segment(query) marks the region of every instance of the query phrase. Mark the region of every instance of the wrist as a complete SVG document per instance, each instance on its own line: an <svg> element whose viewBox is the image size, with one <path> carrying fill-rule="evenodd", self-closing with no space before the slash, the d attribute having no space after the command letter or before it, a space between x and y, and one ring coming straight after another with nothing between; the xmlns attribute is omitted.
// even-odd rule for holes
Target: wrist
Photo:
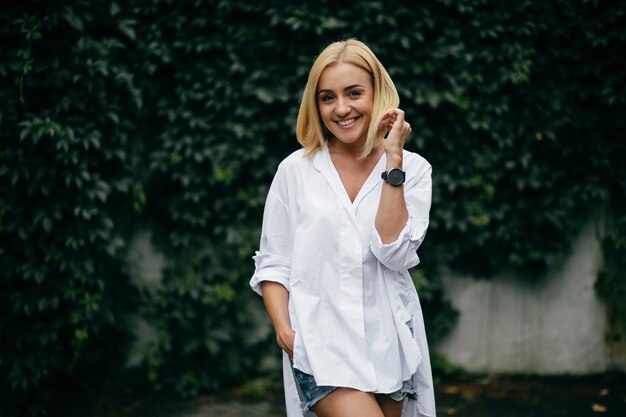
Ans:
<svg viewBox="0 0 626 417"><path fill-rule="evenodd" d="M402 153L394 153L392 154L387 154L386 164L386 168L387 170L395 167L400 168L402 168L402 161L403 163Z"/></svg>
<svg viewBox="0 0 626 417"><path fill-rule="evenodd" d="M274 325L274 329L277 334L283 334L291 332L293 330L289 322L282 322Z"/></svg>

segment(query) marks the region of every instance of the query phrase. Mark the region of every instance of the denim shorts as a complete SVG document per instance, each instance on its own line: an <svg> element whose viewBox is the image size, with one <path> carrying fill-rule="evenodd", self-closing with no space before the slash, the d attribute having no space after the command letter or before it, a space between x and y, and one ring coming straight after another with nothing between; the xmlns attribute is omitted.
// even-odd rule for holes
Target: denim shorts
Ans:
<svg viewBox="0 0 626 417"><path fill-rule="evenodd" d="M319 386L317 385L313 376L294 368L292 363L292 367L299 392L302 398L301 405L304 414L306 414L314 405L333 391L339 387L333 386ZM416 399L416 392L412 385L411 380L405 380L400 389L387 395L392 399L396 401L400 401L407 397L414 399Z"/></svg>

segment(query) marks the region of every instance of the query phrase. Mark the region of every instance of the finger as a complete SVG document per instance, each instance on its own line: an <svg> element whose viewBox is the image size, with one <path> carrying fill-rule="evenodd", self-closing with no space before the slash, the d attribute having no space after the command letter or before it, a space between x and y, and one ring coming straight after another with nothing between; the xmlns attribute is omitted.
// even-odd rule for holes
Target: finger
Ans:
<svg viewBox="0 0 626 417"><path fill-rule="evenodd" d="M279 347L286 352L289 356L293 356L293 348L288 345L285 343L279 343Z"/></svg>
<svg viewBox="0 0 626 417"><path fill-rule="evenodd" d="M380 124L382 126L392 126L395 121L395 114L386 113L382 118Z"/></svg>
<svg viewBox="0 0 626 417"><path fill-rule="evenodd" d="M400 109L396 109L396 117L395 122L397 123L399 122L401 126L405 121L405 115L404 111Z"/></svg>
<svg viewBox="0 0 626 417"><path fill-rule="evenodd" d="M391 109L385 113L384 114L383 118L386 118L395 120L397 117L399 113L404 112L400 109L398 108L395 108Z"/></svg>
<svg viewBox="0 0 626 417"><path fill-rule="evenodd" d="M293 331L287 335L283 341L284 346L284 350L291 356L293 355L293 350L295 342L295 332Z"/></svg>
<svg viewBox="0 0 626 417"><path fill-rule="evenodd" d="M405 122L399 117L398 117L393 124L390 129L390 131L394 131L398 133L404 130L405 126Z"/></svg>

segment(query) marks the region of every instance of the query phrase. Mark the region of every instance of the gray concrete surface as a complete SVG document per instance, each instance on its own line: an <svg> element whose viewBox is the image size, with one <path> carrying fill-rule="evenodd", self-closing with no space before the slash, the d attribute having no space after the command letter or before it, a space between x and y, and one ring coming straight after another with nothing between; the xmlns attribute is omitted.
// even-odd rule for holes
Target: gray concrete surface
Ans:
<svg viewBox="0 0 626 417"><path fill-rule="evenodd" d="M436 384L437 416L442 417L446 416L479 417L587 417L597 415L605 417L626 417L626 374L606 374L589 377L534 377L522 376L494 377L461 375L451 376ZM282 398L276 397L263 401L246 401L234 398L230 399L211 396L204 396L191 400L133 395L130 391L99 396L95 401L87 401L82 407L64 410L52 416L73 417L285 417Z"/></svg>
<svg viewBox="0 0 626 417"><path fill-rule="evenodd" d="M253 403L244 403L230 402L228 403L210 404L200 405L184 410L174 417L241 417L245 416L252 417L285 417L284 409L282 409L273 404L265 402Z"/></svg>
<svg viewBox="0 0 626 417"><path fill-rule="evenodd" d="M445 293L460 312L459 322L449 335L433 349L451 362L470 372L483 373L531 373L547 375L600 373L609 370L626 370L626 349L619 349L611 345L620 341L623 337L614 342L606 337L608 323L606 306L593 289L602 260L596 225L590 222L582 231L574 243L572 252L565 262L556 266L545 276L535 277L517 276L511 273L502 273L489 280L478 280L474 278L449 274L444 280Z"/></svg>

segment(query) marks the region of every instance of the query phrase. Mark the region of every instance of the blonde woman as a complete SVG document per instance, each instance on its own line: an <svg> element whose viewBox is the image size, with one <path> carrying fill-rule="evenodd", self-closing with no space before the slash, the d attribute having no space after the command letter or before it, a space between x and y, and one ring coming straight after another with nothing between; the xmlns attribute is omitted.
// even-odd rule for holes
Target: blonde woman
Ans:
<svg viewBox="0 0 626 417"><path fill-rule="evenodd" d="M321 52L311 68L298 115L296 134L302 148L284 159L278 167L267 197L259 250L254 257L256 269L250 283L253 289L262 296L283 354L285 393L288 417L416 417L435 416L434 395L428 349L420 303L407 269L420 263L416 252L427 230L431 200L431 166L423 157L403 149L411 128L400 109L397 91L387 72L371 50L361 42L352 39L331 44Z"/></svg>

